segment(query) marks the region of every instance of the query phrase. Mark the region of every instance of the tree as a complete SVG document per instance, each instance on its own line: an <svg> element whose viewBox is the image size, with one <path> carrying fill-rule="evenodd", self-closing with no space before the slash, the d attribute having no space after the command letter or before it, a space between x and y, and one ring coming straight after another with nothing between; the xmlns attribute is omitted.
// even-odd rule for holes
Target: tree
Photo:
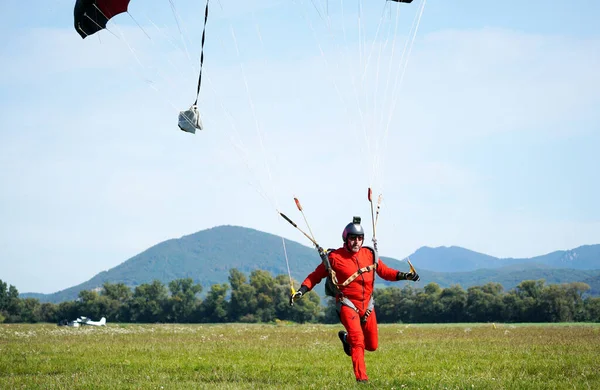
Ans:
<svg viewBox="0 0 600 390"><path fill-rule="evenodd" d="M468 296L467 292L464 291L460 285L455 285L448 288L443 289L440 295L440 302L442 305L442 313L439 322L452 323L464 322L467 316L465 311L467 306Z"/></svg>
<svg viewBox="0 0 600 390"><path fill-rule="evenodd" d="M207 296L201 304L200 304L198 313L199 315L198 321L206 323L218 323L227 322L228 304L226 300L226 295L229 288L228 284L225 283L221 284L213 284Z"/></svg>
<svg viewBox="0 0 600 390"><path fill-rule="evenodd" d="M110 299L117 301L122 304L126 304L131 298L133 294L131 290L128 286L121 282L114 284L106 281L103 285L102 295L103 295Z"/></svg>
<svg viewBox="0 0 600 390"><path fill-rule="evenodd" d="M270 322L275 320L275 313L274 290L275 282L270 272L262 270L254 270L250 276L250 285L255 288L257 304L256 305L256 315L259 321L264 322Z"/></svg>
<svg viewBox="0 0 600 390"><path fill-rule="evenodd" d="M105 309L104 310L106 318L114 322L129 321L131 317L129 311L131 298L133 294L130 288L122 282L114 284L108 282L104 282L100 298L101 304Z"/></svg>
<svg viewBox="0 0 600 390"><path fill-rule="evenodd" d="M429 283L422 291L417 293L415 301L414 312L414 321L422 323L430 323L437 322L437 320L443 312L442 304L439 299L442 291L439 285L435 283Z"/></svg>
<svg viewBox="0 0 600 390"><path fill-rule="evenodd" d="M244 322L257 322L258 320L255 315L258 303L255 288L247 283L247 278L242 272L234 268L235 269L230 270L229 280L231 288L231 295L228 307L228 314L229 320L235 322L239 321Z"/></svg>
<svg viewBox="0 0 600 390"><path fill-rule="evenodd" d="M148 323L157 322L161 322L165 320L164 309L165 303L168 297L167 289L163 283L158 280L154 280L151 284L143 284L135 288L131 302L130 313L131 311L131 320L134 322L143 322Z"/></svg>
<svg viewBox="0 0 600 390"><path fill-rule="evenodd" d="M10 322L20 322L20 303L18 290L15 286L11 285L7 288L7 284L0 279L0 313L3 317L3 321Z"/></svg>
<svg viewBox="0 0 600 390"><path fill-rule="evenodd" d="M399 306L402 299L402 289L396 286L392 286L381 289L375 289L374 294L374 299L377 304L376 308L378 321L389 323L393 323L402 322L402 315L407 313Z"/></svg>
<svg viewBox="0 0 600 390"><path fill-rule="evenodd" d="M538 299L544 287L545 281L542 279L536 281L530 280L522 281L515 289L515 293L517 297L517 308L519 312L517 316L521 322L540 322L538 311Z"/></svg>
<svg viewBox="0 0 600 390"><path fill-rule="evenodd" d="M38 299L32 298L27 298L20 300L19 305L20 308L19 312L19 322L35 323L39 322L43 320L41 312L41 305Z"/></svg>
<svg viewBox="0 0 600 390"><path fill-rule="evenodd" d="M476 286L468 288L467 293L467 300L466 309L468 320L476 322L488 322L500 320L504 305L502 297L502 293L503 287L499 284L490 282L483 286Z"/></svg>
<svg viewBox="0 0 600 390"><path fill-rule="evenodd" d="M600 297L587 297L584 302L586 314L586 321L596 322L600 322Z"/></svg>
<svg viewBox="0 0 600 390"><path fill-rule="evenodd" d="M171 321L178 322L190 322L192 319L192 315L198 304L197 294L202 291L202 286L199 284L194 284L192 278L187 278L183 279L178 279L174 280L169 283L169 288L171 295L168 299L167 303L168 311L168 317Z"/></svg>

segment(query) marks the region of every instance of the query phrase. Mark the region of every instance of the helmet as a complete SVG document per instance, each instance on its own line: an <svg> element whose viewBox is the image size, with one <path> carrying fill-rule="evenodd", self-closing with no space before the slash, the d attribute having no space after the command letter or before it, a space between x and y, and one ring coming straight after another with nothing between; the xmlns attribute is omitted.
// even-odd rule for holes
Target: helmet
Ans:
<svg viewBox="0 0 600 390"><path fill-rule="evenodd" d="M344 229L342 234L343 242L345 243L349 234L350 235L364 236L364 231L361 225L360 226L361 218L356 216L353 218L353 222L348 224Z"/></svg>

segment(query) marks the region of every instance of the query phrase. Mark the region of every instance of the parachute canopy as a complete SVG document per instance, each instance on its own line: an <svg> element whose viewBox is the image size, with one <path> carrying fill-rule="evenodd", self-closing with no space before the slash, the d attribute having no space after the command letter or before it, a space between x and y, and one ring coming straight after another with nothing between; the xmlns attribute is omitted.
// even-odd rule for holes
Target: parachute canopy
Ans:
<svg viewBox="0 0 600 390"><path fill-rule="evenodd" d="M81 37L85 38L105 28L109 19L119 14L127 11L130 0L77 0L74 9L74 27Z"/></svg>

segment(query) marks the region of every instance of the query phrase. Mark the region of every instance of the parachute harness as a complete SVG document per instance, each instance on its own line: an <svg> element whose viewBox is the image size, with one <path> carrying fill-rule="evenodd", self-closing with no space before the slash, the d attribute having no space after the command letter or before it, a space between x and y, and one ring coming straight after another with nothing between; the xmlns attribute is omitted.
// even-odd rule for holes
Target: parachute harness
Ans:
<svg viewBox="0 0 600 390"><path fill-rule="evenodd" d="M378 200L376 217L373 210L372 193L371 188L368 189L368 199L371 204L371 212L373 227L373 248L366 246L372 253L373 263L370 265L359 269L353 274L348 277L344 282L340 283L337 278L335 271L332 269L329 257L329 253L333 249L324 250L316 241L304 213L298 198L294 198L297 208L301 212L310 232L310 235L305 232L294 222L282 212L278 212L283 218L302 233L315 245L323 264L327 271L328 275L325 286L325 294L336 298L336 309L339 313L342 306L346 306L359 313L358 308L341 292L340 287L346 287L361 275L368 272L375 272L377 268L378 255L377 248L377 241L375 237L375 229L382 197L380 195ZM365 323L374 308L374 299L371 295L365 314L361 318L361 322ZM293 296L295 292L288 264L288 272L290 276L291 292ZM374 288L375 278L373 278L373 286Z"/></svg>

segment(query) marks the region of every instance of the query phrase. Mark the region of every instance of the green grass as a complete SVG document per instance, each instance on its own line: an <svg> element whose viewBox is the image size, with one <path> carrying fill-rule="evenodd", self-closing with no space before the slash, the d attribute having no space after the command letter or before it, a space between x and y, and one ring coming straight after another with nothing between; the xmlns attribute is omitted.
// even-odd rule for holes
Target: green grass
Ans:
<svg viewBox="0 0 600 390"><path fill-rule="evenodd" d="M237 324L215 325L154 325L110 324L106 327L69 328L46 324L34 325L5 325L0 325L0 389L102 388L119 389L179 389L202 388L231 389L247 388L268 389L338 389L358 387L353 376L350 359L344 354L337 336L340 325L257 325ZM509 324L389 325L380 325L380 343L378 351L365 353L370 383L359 387L388 389L600 389L600 324Z"/></svg>

